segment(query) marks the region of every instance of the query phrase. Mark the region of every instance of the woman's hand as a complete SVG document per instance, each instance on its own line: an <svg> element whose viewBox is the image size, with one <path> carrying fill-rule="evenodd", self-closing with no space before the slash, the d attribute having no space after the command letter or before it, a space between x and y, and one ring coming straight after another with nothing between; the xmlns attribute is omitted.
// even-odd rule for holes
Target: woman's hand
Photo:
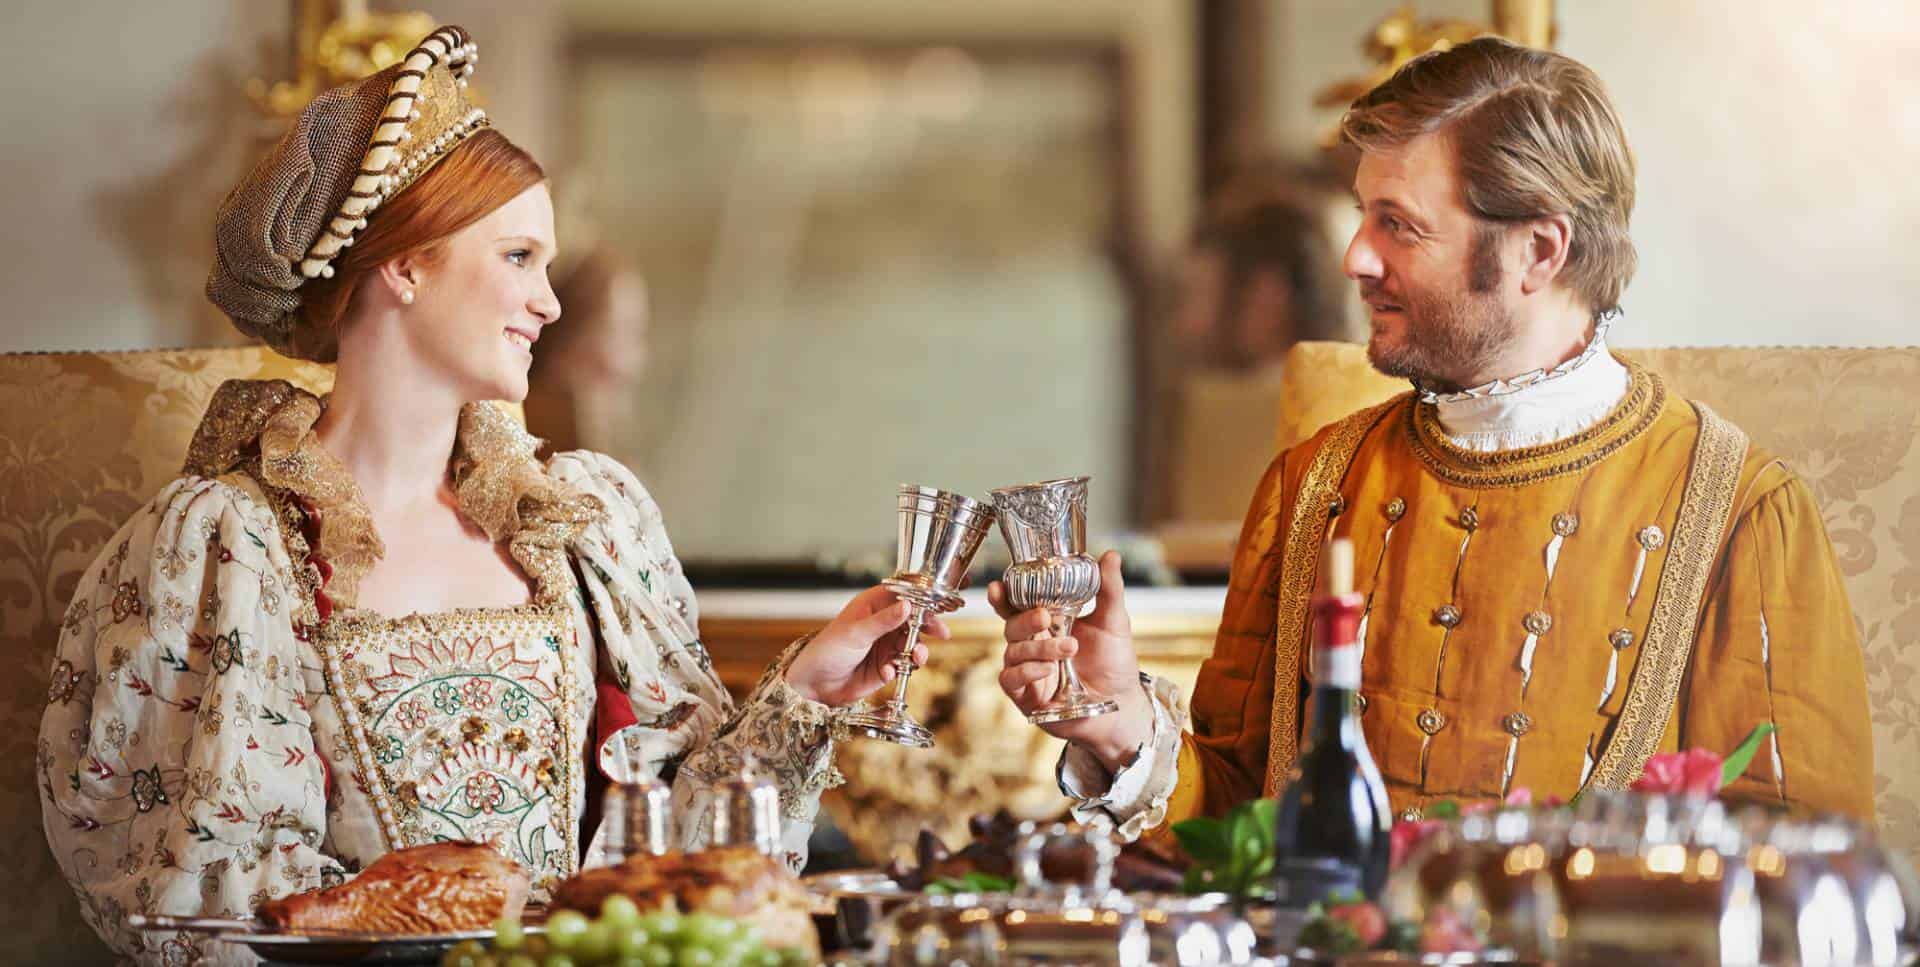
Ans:
<svg viewBox="0 0 1920 967"><path fill-rule="evenodd" d="M850 704L893 680L897 673L892 664L904 643L910 606L884 587L876 586L860 593L794 657L786 672L787 683L804 697L835 707ZM947 627L935 614L927 614L921 636L944 640L951 636ZM927 660L927 646L916 642L912 659L917 667Z"/></svg>

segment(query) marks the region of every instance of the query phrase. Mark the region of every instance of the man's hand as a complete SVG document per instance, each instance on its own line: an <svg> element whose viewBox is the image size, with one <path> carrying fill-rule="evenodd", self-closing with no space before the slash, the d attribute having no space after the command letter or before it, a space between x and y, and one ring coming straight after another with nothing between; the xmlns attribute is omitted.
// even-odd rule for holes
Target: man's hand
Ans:
<svg viewBox="0 0 1920 967"><path fill-rule="evenodd" d="M1047 702L1061 686L1060 659L1070 659L1087 690L1116 701L1120 707L1116 713L1042 725L1045 732L1081 746L1094 755L1112 773L1132 762L1136 750L1151 737L1153 718L1151 705L1140 684L1139 666L1132 642L1130 618L1125 608L1120 554L1110 550L1100 558L1101 588L1093 612L1073 623L1070 637L1053 637L1049 630L1049 613L1041 607L1020 614L1011 608L1004 585L997 580L989 586L988 600L1005 622L1006 653L999 684L1024 714Z"/></svg>
<svg viewBox="0 0 1920 967"><path fill-rule="evenodd" d="M881 585L861 592L795 656L786 673L787 682L804 697L837 707L852 703L893 680L897 673L892 664L904 643L910 606ZM922 638L948 639L949 629L936 615L928 614L923 625ZM927 651L925 643L916 643L912 660L916 666L926 663Z"/></svg>

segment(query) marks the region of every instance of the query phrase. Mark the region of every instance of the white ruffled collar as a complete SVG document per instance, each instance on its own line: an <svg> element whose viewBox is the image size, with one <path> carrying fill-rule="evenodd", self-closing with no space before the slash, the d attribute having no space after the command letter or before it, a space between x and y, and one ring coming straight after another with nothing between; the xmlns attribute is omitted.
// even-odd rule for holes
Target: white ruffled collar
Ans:
<svg viewBox="0 0 1920 967"><path fill-rule="evenodd" d="M1605 348L1605 331L1601 329L1579 357L1522 387L1487 393L1470 391L1434 399L1440 425L1450 440L1462 448L1479 452L1492 452L1538 446L1569 438L1602 422L1629 392L1630 371Z"/></svg>

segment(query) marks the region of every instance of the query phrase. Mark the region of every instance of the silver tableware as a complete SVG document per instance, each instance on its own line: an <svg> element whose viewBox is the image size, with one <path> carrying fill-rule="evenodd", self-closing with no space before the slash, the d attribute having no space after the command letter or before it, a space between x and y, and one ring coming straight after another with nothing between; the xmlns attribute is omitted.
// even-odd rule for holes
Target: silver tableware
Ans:
<svg viewBox="0 0 1920 967"><path fill-rule="evenodd" d="M1085 551L1085 522L1088 478L1083 476L992 490L1001 530L1014 560L1003 575L1010 605L1022 611L1044 606L1049 612L1051 636L1068 637L1079 610L1098 595L1100 584L1099 566ZM1080 719L1118 711L1117 702L1086 690L1070 660L1061 660L1061 685L1051 700L1028 713L1029 721L1039 724Z"/></svg>
<svg viewBox="0 0 1920 967"><path fill-rule="evenodd" d="M897 500L898 533L895 574L881 583L910 606L903 645L893 663L897 672L891 697L879 705L862 704L840 716L839 725L847 734L921 748L932 746L932 733L913 718L906 708L907 684L914 668L912 654L928 614L954 611L963 603L956 590L966 585L968 567L996 516L993 508L964 496L928 487L902 484Z"/></svg>
<svg viewBox="0 0 1920 967"><path fill-rule="evenodd" d="M671 788L656 779L647 779L636 782L617 783L607 788L601 822L605 828L606 859L609 864L617 864L634 855L664 855L671 847Z"/></svg>
<svg viewBox="0 0 1920 967"><path fill-rule="evenodd" d="M778 788L771 780L759 775L749 763L733 776L715 783L711 847L748 846L770 856L780 856L781 805Z"/></svg>

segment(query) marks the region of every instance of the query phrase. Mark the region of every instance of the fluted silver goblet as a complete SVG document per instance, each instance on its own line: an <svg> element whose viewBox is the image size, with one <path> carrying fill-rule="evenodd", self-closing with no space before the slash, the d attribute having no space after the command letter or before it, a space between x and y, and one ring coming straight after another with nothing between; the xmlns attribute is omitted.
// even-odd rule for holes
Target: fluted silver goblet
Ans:
<svg viewBox="0 0 1920 967"><path fill-rule="evenodd" d="M968 567L996 516L994 508L965 496L923 486L902 485L898 495L896 572L881 583L910 606L904 643L893 663L897 673L891 698L878 705L864 703L843 715L840 723L848 734L920 748L932 746L932 733L911 716L906 707L907 684L914 668L912 654L928 614L955 611L963 602L956 589L966 586Z"/></svg>
<svg viewBox="0 0 1920 967"><path fill-rule="evenodd" d="M992 490L1001 532L1014 559L1003 576L1010 605L1022 611L1044 606L1049 612L1049 631L1055 638L1068 636L1081 607L1096 598L1101 581L1097 563L1085 551L1085 519L1088 477L1080 476ZM1027 714L1029 721L1040 724L1086 718L1118 711L1117 702L1085 689L1071 661L1063 659L1060 664L1060 686L1051 700Z"/></svg>

